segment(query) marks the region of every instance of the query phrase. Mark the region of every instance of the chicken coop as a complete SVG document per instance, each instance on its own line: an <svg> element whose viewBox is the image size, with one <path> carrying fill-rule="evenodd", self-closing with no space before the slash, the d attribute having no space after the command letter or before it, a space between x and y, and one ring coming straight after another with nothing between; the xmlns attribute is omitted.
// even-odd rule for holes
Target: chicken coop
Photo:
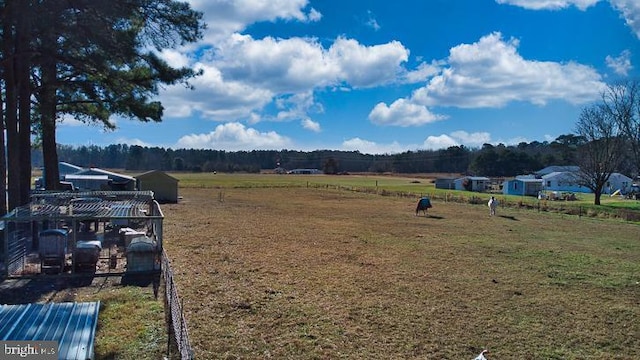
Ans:
<svg viewBox="0 0 640 360"><path fill-rule="evenodd" d="M162 233L163 214L151 191L97 191L93 192L48 192L34 193L29 204L15 209L3 217L0 223L0 238L2 245L0 255L0 273L5 276L14 277L43 274L64 274L91 273L96 275L107 274L121 274L132 271L159 271L162 251L163 238Z"/></svg>

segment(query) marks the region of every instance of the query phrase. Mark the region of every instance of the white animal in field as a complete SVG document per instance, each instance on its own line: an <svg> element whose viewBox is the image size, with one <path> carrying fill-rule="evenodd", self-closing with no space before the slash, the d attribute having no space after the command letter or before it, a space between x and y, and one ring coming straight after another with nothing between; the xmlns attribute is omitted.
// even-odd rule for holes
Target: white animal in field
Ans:
<svg viewBox="0 0 640 360"><path fill-rule="evenodd" d="M490 210L490 216L494 216L496 213L496 209L498 205L498 200L494 197L492 196L488 203L488 206Z"/></svg>
<svg viewBox="0 0 640 360"><path fill-rule="evenodd" d="M483 350L476 358L473 359L476 360L487 360L487 358L483 355L488 352L487 350Z"/></svg>

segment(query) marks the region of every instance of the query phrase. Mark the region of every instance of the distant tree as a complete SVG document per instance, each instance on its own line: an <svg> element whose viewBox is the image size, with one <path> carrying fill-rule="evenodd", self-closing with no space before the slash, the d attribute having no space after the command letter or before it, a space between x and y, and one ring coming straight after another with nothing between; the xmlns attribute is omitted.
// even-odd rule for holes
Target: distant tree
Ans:
<svg viewBox="0 0 640 360"><path fill-rule="evenodd" d="M173 170L178 171L182 171L186 168L185 167L184 159L180 157L176 157L175 159L174 157Z"/></svg>
<svg viewBox="0 0 640 360"><path fill-rule="evenodd" d="M583 144L585 140L581 136L573 134L565 134L557 137L550 145L555 154L554 159L556 163L548 165L575 165L577 149L579 145Z"/></svg>
<svg viewBox="0 0 640 360"><path fill-rule="evenodd" d="M612 117L619 127L622 135L626 138L634 174L631 175L637 176L640 171L640 84L638 80L628 80L617 84L609 85L602 95L602 102L604 110Z"/></svg>
<svg viewBox="0 0 640 360"><path fill-rule="evenodd" d="M601 104L595 104L583 109L576 125L576 133L586 141L578 149L577 158L580 169L577 175L578 183L592 190L594 194L594 205L600 205L601 194L612 173L616 171L621 163L624 156L623 150L624 140L620 135L620 129L614 116Z"/></svg>
<svg viewBox="0 0 640 360"><path fill-rule="evenodd" d="M497 158L498 160L498 154L495 147L491 144L485 143L479 151L475 155L469 166L470 171L475 174L490 175L495 175L499 172Z"/></svg>
<svg viewBox="0 0 640 360"><path fill-rule="evenodd" d="M333 157L329 157L325 162L323 166L323 172L326 174L337 174L339 170L338 166L338 162Z"/></svg>

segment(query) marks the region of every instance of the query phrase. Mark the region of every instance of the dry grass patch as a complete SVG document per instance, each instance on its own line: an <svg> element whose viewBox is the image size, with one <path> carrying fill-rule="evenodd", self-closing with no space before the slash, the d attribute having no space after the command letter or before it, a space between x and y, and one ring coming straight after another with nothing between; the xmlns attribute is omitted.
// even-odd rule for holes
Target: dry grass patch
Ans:
<svg viewBox="0 0 640 360"><path fill-rule="evenodd" d="M176 276L197 358L335 358L368 359L412 358L454 359L472 358L486 347L494 359L556 358L561 359L632 359L640 357L640 246L635 225L499 208L497 217L489 217L487 206L435 203L429 217L414 217L415 200L324 189L225 189L222 202L219 189L203 189L181 189L182 203L163 206L165 243Z"/></svg>

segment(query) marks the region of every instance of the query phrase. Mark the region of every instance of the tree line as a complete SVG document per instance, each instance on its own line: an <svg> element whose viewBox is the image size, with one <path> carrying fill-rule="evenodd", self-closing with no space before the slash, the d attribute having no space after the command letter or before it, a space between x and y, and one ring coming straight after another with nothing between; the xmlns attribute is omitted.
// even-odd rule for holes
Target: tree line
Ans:
<svg viewBox="0 0 640 360"><path fill-rule="evenodd" d="M551 142L523 142L517 145L485 144L478 148L470 148L463 146L453 146L446 149L409 151L397 154L364 154L354 151L321 150L306 152L291 150L264 150L229 152L222 150L196 149L171 149L122 145L111 145L104 148L93 146L58 146L56 152L66 161L80 165L143 171L152 169L182 171L258 172L265 169L276 169L284 171L288 169L309 168L321 169L328 174L355 172L438 173L459 173L503 177L530 174L548 165L577 165L580 170L575 176L575 182L588 188L595 194L594 203L599 206L601 195L611 175L618 172L637 179L640 171L640 82L635 79L608 85L602 92L601 99L583 108L575 124L575 133L561 135ZM43 155L42 162L47 168L47 159ZM37 152L34 161L29 163L37 164Z"/></svg>
<svg viewBox="0 0 640 360"><path fill-rule="evenodd" d="M552 142L523 142L517 145L497 145L485 144L479 148L469 148L462 145L438 150L426 150L410 151L394 154L365 154L355 151L320 150L312 151L278 150L230 151L203 149L177 149L118 144L104 147L96 146L80 146L58 145L58 153L61 160L84 167L98 167L108 169L122 169L141 172L151 170L201 172L243 172L256 173L264 170L310 168L318 169L331 174L357 172L390 173L458 173L502 177L529 174L549 165L575 165L577 161L577 151L581 141L577 135L568 134L560 136ZM35 150L33 153L34 167L43 165L41 152ZM631 168L620 170L630 174Z"/></svg>

